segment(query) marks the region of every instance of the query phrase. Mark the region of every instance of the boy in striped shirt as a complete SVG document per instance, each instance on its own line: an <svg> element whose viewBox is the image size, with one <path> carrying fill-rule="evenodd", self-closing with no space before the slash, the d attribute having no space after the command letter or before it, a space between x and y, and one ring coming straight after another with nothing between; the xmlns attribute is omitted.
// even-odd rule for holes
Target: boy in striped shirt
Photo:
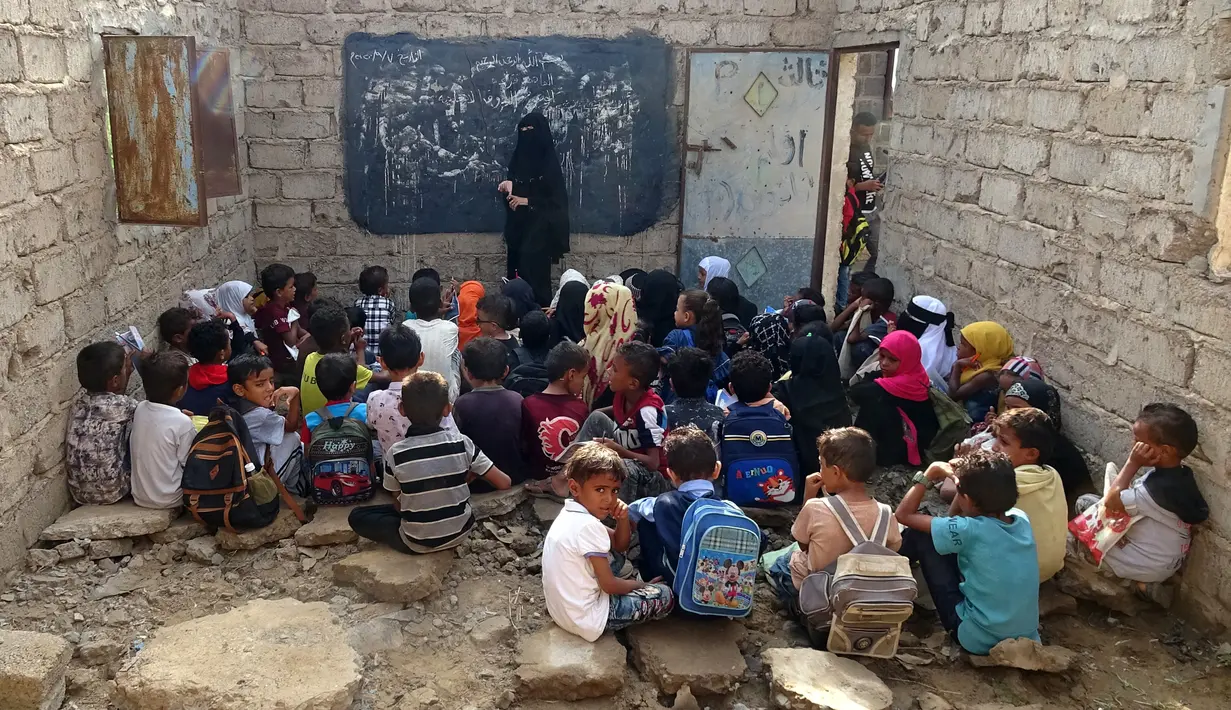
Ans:
<svg viewBox="0 0 1231 710"><path fill-rule="evenodd" d="M353 530L360 536L388 545L397 551L409 554L425 554L452 548L460 543L474 526L475 518L471 508L469 482L480 477L499 490L511 487L511 479L496 467L467 437L455 431L442 429L439 423L451 413L446 380L438 373L422 371L410 375L403 383L399 411L411 422L405 438L386 450L384 488L396 497L393 505L368 506L354 509L348 519Z"/></svg>

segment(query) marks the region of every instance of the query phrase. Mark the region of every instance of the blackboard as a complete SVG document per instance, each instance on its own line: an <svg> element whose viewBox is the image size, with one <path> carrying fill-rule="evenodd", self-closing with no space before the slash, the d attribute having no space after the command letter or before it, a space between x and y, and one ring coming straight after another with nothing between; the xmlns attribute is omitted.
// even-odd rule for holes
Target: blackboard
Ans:
<svg viewBox="0 0 1231 710"><path fill-rule="evenodd" d="M344 47L344 127L347 202L355 222L376 234L501 232L506 210L495 187L503 179L516 139L516 124L528 111L541 110L551 123L569 194L573 233L630 235L644 230L665 216L664 178L677 163L667 122L669 47L662 41L645 35L612 40L555 37L455 42L423 39L408 33L386 36L358 33L347 36Z"/></svg>

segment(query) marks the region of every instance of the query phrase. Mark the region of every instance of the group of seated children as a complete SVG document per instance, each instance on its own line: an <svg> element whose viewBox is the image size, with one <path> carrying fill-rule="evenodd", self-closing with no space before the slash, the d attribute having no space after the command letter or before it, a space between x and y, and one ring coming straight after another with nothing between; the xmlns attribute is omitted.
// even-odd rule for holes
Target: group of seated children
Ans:
<svg viewBox="0 0 1231 710"><path fill-rule="evenodd" d="M446 550L460 543L474 525L470 494L524 484L531 493L565 502L544 543L543 574L548 610L559 625L585 638L672 611L671 583L684 511L698 498L724 495L719 461L731 412L755 408L782 420L806 476L802 509L791 531L799 547L775 562L769 578L790 605L804 577L831 567L853 545L819 495L839 496L868 533L881 509L866 488L876 468L904 463L925 468L901 503L887 544L920 564L943 624L968 651L985 654L1000 638L1037 637L1037 586L1069 563L1087 563L1065 530L1085 463L1058 430L1059 401L1035 360L1013 356L1012 337L997 323L971 323L955 342L953 317L938 300L919 296L897 319L889 312L894 286L872 275L852 278L849 308L827 323L820 295L805 289L787 299L783 311L752 316L714 262L698 276L723 297L684 289L670 272L629 273L589 285L573 271L562 280L554 307L541 310L518 279L490 296L477 281L462 284L455 299L434 271L418 273L409 290L411 311L401 323L388 292L388 272L376 266L363 270L355 308L317 297L314 282L277 263L262 270L265 303L242 281L197 293L158 319L163 349L134 355L115 342L94 343L79 352L78 375L85 392L74 405L68 435L69 487L79 504L111 504L130 494L138 506L172 509L181 505L181 472L197 429L193 420L225 402L244 416L258 457L298 494L311 493L303 450L322 421L348 417L365 423L384 464L383 484L395 503L355 508L349 518L356 533L408 554ZM1196 447L1196 425L1179 407L1157 404L1146 407L1134 425L1133 455L1107 493L1105 507L1138 520L1099 569L1154 599L1186 555L1190 528L1209 514L1184 459ZM954 460L925 467L950 397L977 422ZM945 518L918 512L925 490L938 486L951 507ZM627 578L622 557L637 532L641 582ZM125 394L135 364L147 397L139 403ZM731 405L715 404L720 390Z"/></svg>

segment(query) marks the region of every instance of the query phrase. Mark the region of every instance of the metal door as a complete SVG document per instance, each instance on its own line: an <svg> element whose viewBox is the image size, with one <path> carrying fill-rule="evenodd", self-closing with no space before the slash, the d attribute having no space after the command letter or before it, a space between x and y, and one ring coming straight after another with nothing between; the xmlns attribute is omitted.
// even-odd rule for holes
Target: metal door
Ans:
<svg viewBox="0 0 1231 710"><path fill-rule="evenodd" d="M763 308L769 304L780 308L783 296L811 282L814 241L817 237L819 198L825 188L822 154L826 137L830 56L828 52L719 52L697 51L690 54L680 258L680 276L687 285L695 284L697 264L704 256L718 255L732 262L731 278L736 281L742 294Z"/></svg>

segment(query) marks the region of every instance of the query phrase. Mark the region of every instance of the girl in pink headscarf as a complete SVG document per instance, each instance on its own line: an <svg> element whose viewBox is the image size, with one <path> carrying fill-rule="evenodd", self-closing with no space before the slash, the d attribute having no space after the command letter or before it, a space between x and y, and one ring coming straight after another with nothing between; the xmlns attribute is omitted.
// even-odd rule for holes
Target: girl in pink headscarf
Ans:
<svg viewBox="0 0 1231 710"><path fill-rule="evenodd" d="M892 332L881 341L878 351L881 373L877 379L862 382L851 388L850 395L860 410L854 425L869 432L877 443L877 461L880 466L922 464L924 451L931 443L940 426L929 398L930 379L921 361L921 347L914 335L902 330Z"/></svg>

